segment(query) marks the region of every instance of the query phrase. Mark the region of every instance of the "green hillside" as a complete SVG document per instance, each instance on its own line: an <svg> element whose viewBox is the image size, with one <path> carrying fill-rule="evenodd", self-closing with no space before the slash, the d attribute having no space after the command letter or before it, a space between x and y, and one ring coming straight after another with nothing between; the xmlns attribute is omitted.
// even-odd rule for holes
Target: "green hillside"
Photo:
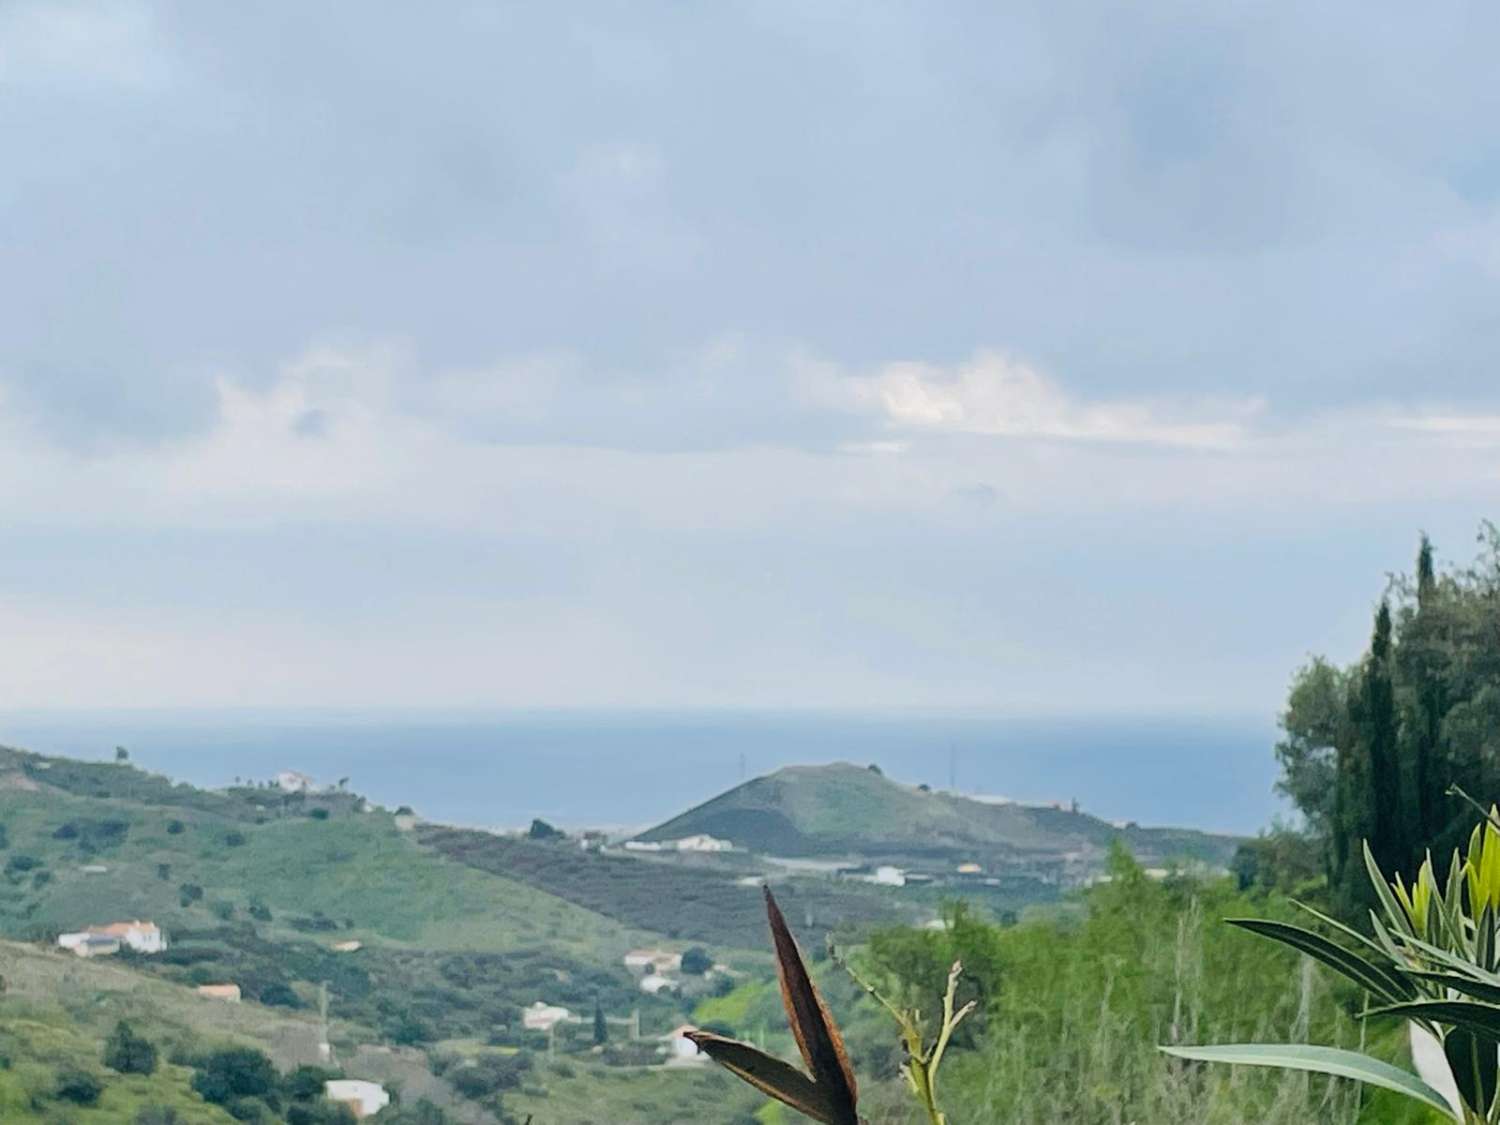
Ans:
<svg viewBox="0 0 1500 1125"><path fill-rule="evenodd" d="M1145 863L1191 858L1217 865L1227 864L1239 842L1231 837L1182 829L1120 828L1089 814L1062 809L986 802L898 783L869 768L842 763L823 766L785 768L741 785L640 835L648 843L707 833L753 851L784 856L896 855L1043 862L1075 857L1078 861L1102 863L1111 840L1120 839Z"/></svg>

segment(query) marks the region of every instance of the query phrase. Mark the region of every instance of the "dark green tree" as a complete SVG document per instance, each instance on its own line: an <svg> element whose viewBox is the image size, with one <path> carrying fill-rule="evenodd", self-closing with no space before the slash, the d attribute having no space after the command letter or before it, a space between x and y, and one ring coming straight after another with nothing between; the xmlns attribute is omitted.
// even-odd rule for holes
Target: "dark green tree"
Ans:
<svg viewBox="0 0 1500 1125"><path fill-rule="evenodd" d="M607 1022L599 999L596 995L593 1020L593 1043L597 1046L603 1046L608 1040Z"/></svg>
<svg viewBox="0 0 1500 1125"><path fill-rule="evenodd" d="M127 1022L122 1020L117 1023L105 1046L103 1060L105 1066L119 1073L149 1075L155 1072L158 1060L157 1049L150 1041L136 1034Z"/></svg>

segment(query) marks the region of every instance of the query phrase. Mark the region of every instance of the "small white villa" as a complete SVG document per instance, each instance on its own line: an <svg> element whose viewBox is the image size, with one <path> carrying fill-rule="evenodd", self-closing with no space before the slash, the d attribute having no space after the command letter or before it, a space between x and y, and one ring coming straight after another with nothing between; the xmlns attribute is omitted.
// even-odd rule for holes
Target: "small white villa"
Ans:
<svg viewBox="0 0 1500 1125"><path fill-rule="evenodd" d="M138 920L91 927L82 931L60 934L57 939L58 946L85 957L117 953L122 946L144 954L161 953L167 946L165 935L155 923Z"/></svg>
<svg viewBox="0 0 1500 1125"><path fill-rule="evenodd" d="M112 955L118 953L121 947L119 939L112 936L85 931L59 935L57 943L61 948L69 950L83 958Z"/></svg>
<svg viewBox="0 0 1500 1125"><path fill-rule="evenodd" d="M690 1024L684 1024L675 1028L662 1038L667 1059L667 1065L684 1065L709 1062L708 1057L700 1051L697 1045L685 1037L685 1033L698 1030L695 1026Z"/></svg>
<svg viewBox="0 0 1500 1125"><path fill-rule="evenodd" d="M633 972L662 974L681 971L682 955L658 948L630 950L624 957L624 966Z"/></svg>
<svg viewBox="0 0 1500 1125"><path fill-rule="evenodd" d="M370 1081L350 1079L336 1079L325 1082L325 1096L328 1100L346 1105L350 1108L356 1118L362 1119L377 1114L391 1102L390 1094L380 1084Z"/></svg>
<svg viewBox="0 0 1500 1125"><path fill-rule="evenodd" d="M291 770L284 770L277 774L275 780L277 787L284 791L291 792L309 792L315 789L315 780L303 773Z"/></svg>
<svg viewBox="0 0 1500 1125"><path fill-rule="evenodd" d="M734 846L731 841L704 834L698 834L669 841L667 847L673 847L680 852L691 852L714 853L733 851Z"/></svg>
<svg viewBox="0 0 1500 1125"><path fill-rule="evenodd" d="M642 992L652 995L656 995L665 991L673 991L678 987L676 981L663 975L652 972L641 978L639 982L639 987Z"/></svg>
<svg viewBox="0 0 1500 1125"><path fill-rule="evenodd" d="M539 1000L522 1010L522 1026L529 1030L549 1032L559 1023L572 1020L572 1013L564 1007L548 1005Z"/></svg>

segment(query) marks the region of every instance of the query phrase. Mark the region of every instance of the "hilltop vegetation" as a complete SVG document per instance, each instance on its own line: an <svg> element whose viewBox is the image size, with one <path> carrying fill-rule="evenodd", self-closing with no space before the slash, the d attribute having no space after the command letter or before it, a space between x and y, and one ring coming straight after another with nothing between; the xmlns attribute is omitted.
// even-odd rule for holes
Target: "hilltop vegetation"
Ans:
<svg viewBox="0 0 1500 1125"><path fill-rule="evenodd" d="M789 767L747 782L640 835L650 843L706 833L750 850L780 856L833 856L961 858L1048 871L1059 870L1068 862L1095 867L1101 865L1111 842L1119 839L1147 864L1190 859L1227 867L1238 842L1235 838L1190 830L1116 826L1086 813L1055 808L989 802L897 783L871 768L841 763L823 766Z"/></svg>

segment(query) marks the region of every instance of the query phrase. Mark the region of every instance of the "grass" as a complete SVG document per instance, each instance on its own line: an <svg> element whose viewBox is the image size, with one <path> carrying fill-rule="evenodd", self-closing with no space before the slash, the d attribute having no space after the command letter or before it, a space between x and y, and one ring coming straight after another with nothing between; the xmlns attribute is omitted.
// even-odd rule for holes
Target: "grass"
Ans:
<svg viewBox="0 0 1500 1125"><path fill-rule="evenodd" d="M755 1125L754 1113L765 1100L725 1073L710 1065L636 1067L607 1067L591 1061L570 1058L556 1064L540 1058L522 1089L505 1094L506 1111L520 1121L530 1113L537 1124L564 1123L577 1125Z"/></svg>

